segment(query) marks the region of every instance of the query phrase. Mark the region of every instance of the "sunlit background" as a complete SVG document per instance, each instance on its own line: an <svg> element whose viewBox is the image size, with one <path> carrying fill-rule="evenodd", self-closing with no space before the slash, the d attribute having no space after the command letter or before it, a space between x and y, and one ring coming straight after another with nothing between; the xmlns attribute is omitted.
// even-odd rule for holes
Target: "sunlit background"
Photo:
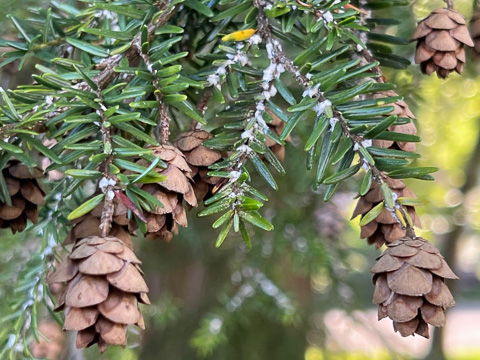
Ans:
<svg viewBox="0 0 480 360"><path fill-rule="evenodd" d="M435 332L435 342L420 337L404 338L394 332L389 318L377 323L377 310L371 303L373 287L369 270L380 253L359 238L358 220L349 222L359 184L352 180L326 205L322 200L323 189L312 192L312 177L305 169L300 143L309 135L298 131L287 146L286 176L278 180L280 191L270 196L265 212L276 228L274 233L256 233L253 249L247 252L237 237L229 238L219 250L214 248L215 233L210 228L212 220L200 221L191 216L190 224L170 244L137 240L136 245L151 292L152 305L144 308L147 329L144 333L130 332L128 349L111 348L101 357L95 348L81 352L74 349L74 337L62 334L46 312L40 327L58 348L50 347L52 359L147 359L177 360L202 358L263 360L384 359L480 359L480 183L477 178L480 167L479 125L480 121L480 59L471 61L462 77L453 73L447 81L421 75L416 65L404 71L385 70L385 76L398 85L398 92L406 98L417 118L417 126L423 141L418 150L422 156L418 165L439 167L435 182L406 181L426 206L418 209L423 225L422 236L436 243L461 279L451 284L458 306L447 311L447 325L442 332ZM14 237L3 231L0 235L0 274L19 268L35 248L35 240L26 235ZM416 22L435 8L444 6L442 1L421 0L397 9L394 16L405 20L400 27L390 27L387 32L409 39ZM10 12L21 14L26 7L42 2L0 0L1 36L10 38L14 33L6 16ZM1 69L0 84L6 88L28 82L34 63L19 73L12 64ZM16 287L11 278L0 275L0 297L6 300ZM472 1L457 0L454 5L468 18L472 12ZM413 60L414 44L395 50ZM0 318L8 315L8 301L1 301Z"/></svg>

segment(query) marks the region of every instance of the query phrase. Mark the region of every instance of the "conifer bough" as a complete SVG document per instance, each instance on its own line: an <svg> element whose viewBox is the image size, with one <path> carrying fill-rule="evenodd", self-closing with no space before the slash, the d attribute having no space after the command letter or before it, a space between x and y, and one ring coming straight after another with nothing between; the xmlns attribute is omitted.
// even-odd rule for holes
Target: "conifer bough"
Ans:
<svg viewBox="0 0 480 360"><path fill-rule="evenodd" d="M84 9L53 2L50 9L32 9L29 21L9 17L18 31L17 41L1 40L0 45L7 48L2 66L14 61L20 68L28 56L37 59L36 72L32 84L0 92L3 100L0 116L0 222L14 231L23 230L26 217L36 224L37 208L44 203L40 177L52 170L68 175L55 184L44 179L45 193L62 196L47 196L45 207L62 202L58 228L51 228L53 239L67 232L64 244L71 253L48 281L67 283L56 309L65 311L64 330L78 330L77 345L83 347L97 343L103 352L109 344L126 346L126 328L128 324L144 325L137 303L148 303L147 287L132 248L135 235L171 241L179 226L187 226L187 208L204 205L198 216L217 215L213 228L220 229L215 245L220 247L231 232L240 233L247 247L252 247L249 228L253 226L269 231L274 227L260 212L268 198L259 190L265 185L277 190L276 176L286 173L281 161L289 155L285 142L302 127L308 138L302 138L307 168L312 170L312 184L323 189L325 200L330 200L343 182L358 178L360 199L353 216L361 215L362 236L377 247L387 244L387 249L374 268L375 303L379 305L379 319L389 316L402 336L417 334L428 337L428 325L444 326L444 309L455 304L443 280L455 277L435 248L414 234L419 221L414 208L420 203L402 179L432 180L433 167L411 167L417 157L415 142L420 142L410 109L381 72L380 65L405 69L410 61L392 53L387 44L406 44L405 40L366 26L370 12L343 1L301 1L282 3L261 0L217 1L115 1L87 0ZM461 72L465 58L464 45L471 46L462 15L449 8L436 11L420 25L413 38L418 39L417 60L422 63L422 71L444 77L453 70ZM51 164L43 173L37 166L43 157ZM6 351L15 352L18 347L10 346Z"/></svg>

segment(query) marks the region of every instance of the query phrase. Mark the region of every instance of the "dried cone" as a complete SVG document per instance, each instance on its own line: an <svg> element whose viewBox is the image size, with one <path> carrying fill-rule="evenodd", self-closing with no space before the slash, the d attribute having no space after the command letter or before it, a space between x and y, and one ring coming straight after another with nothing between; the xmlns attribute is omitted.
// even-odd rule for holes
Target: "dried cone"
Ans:
<svg viewBox="0 0 480 360"><path fill-rule="evenodd" d="M166 180L162 182L150 184L141 184L141 189L156 197L163 205L163 207L156 207L151 213L145 213L147 220L147 228L146 237L149 239L162 238L169 242L178 230L178 225L185 227L188 225L185 209L183 205L183 199L189 205L193 207L197 207L197 200L191 183L192 179L190 175L192 171L186 161L184 156L181 151L174 147L169 145L162 145L153 149L153 155L164 161L167 165L167 169L155 169L161 174L166 176ZM138 226L135 220L131 220L129 226L130 231L136 230ZM141 165L147 167L151 164L142 159L137 162Z"/></svg>
<svg viewBox="0 0 480 360"><path fill-rule="evenodd" d="M17 161L9 161L2 171L3 176L5 180L12 204L12 206L8 206L0 196L0 228L10 228L13 233L25 230L27 223L27 219L36 224L38 220L38 206L45 204L44 193L37 180L43 176L43 172L38 168L30 169Z"/></svg>
<svg viewBox="0 0 480 360"><path fill-rule="evenodd" d="M50 321L41 321L38 326L38 331L46 337L39 338L39 342L33 341L30 345L30 350L34 358L42 358L52 360L56 360L60 358L65 349L65 345L66 341L64 334L61 330L60 326L56 322Z"/></svg>
<svg viewBox="0 0 480 360"><path fill-rule="evenodd" d="M436 71L439 78L446 78L450 72L455 71L461 75L465 61L465 45L473 47L474 45L467 28L465 18L457 10L442 8L433 11L430 15L419 23L411 39L412 40L417 40L417 45L415 58L415 62L420 65L422 73L429 75Z"/></svg>
<svg viewBox="0 0 480 360"><path fill-rule="evenodd" d="M70 254L54 274L48 279L49 283L67 282L66 287L59 300L55 310L65 312L65 319L63 330L69 330L78 331L76 343L77 348L83 348L98 343L101 352L105 351L108 345L127 345L126 333L127 325L134 324L144 329L144 321L139 309L138 303L149 304L149 300L147 295L148 289L139 266L140 262L133 252L124 242L115 237L107 237L91 236L76 242Z"/></svg>
<svg viewBox="0 0 480 360"><path fill-rule="evenodd" d="M212 193L214 186L218 184L222 179L218 177L212 177L207 175L209 170L208 167L221 159L222 155L217 151L209 149L202 145L203 141L207 140L213 137L213 135L203 130L193 130L181 134L175 142L176 147L183 152L186 161L192 171L191 176L194 182L192 186L197 200L199 202L209 197Z"/></svg>
<svg viewBox="0 0 480 360"><path fill-rule="evenodd" d="M273 118L272 122L267 124L272 131L278 135L280 135L285 127L286 124L268 108L265 108L265 111ZM284 161L285 157L285 147L279 144L269 137L267 136L266 144L274 154L280 161ZM290 135L286 140L289 141L290 139Z"/></svg>
<svg viewBox="0 0 480 360"><path fill-rule="evenodd" d="M72 244L81 239L92 236L101 236L101 230L100 225L102 212L104 205L103 201L101 204L85 215L72 221L73 226L68 234L64 244ZM116 237L122 240L125 244L131 248L133 248L133 244L128 226L130 221L127 216L128 209L116 196L113 201L114 207L112 226L108 235Z"/></svg>
<svg viewBox="0 0 480 360"><path fill-rule="evenodd" d="M397 115L398 118L409 118L410 122L406 124L393 125L388 128L388 131L412 135L416 135L417 130L413 120L415 117L406 102L402 100L399 100L394 103L388 105L394 106L394 111L389 115ZM381 140L373 139L373 145L379 147L412 152L416 152L416 144L412 142L398 142L387 140ZM380 99L386 97L395 97L399 95L393 91L390 90L377 93L372 97L375 99Z"/></svg>
<svg viewBox="0 0 480 360"><path fill-rule="evenodd" d="M361 238L366 238L369 244L374 244L377 249L386 243L390 243L405 235L405 231L393 215L391 211L385 207L376 219L361 227ZM366 214L375 206L384 201L384 197L380 185L373 181L370 190L363 196L359 200L352 216L352 219L360 215L363 217ZM386 182L395 194L400 197L416 198L415 194L407 187L402 180L387 178ZM404 206L405 211L409 214L415 226L421 227L420 219L416 213L414 207L410 206Z"/></svg>
<svg viewBox="0 0 480 360"><path fill-rule="evenodd" d="M394 331L399 332L403 337L417 334L429 339L428 324L438 327L445 326L445 308L455 306L455 300L444 282L444 278L453 279L457 278L436 248L429 243L425 239L405 237L388 244L387 248L371 271L374 275L373 280L375 287L373 298L373 303L378 304L378 320L388 317L393 320Z"/></svg>
<svg viewBox="0 0 480 360"><path fill-rule="evenodd" d="M471 19L470 26L470 33L473 39L475 55L480 56L480 9L477 9L473 15Z"/></svg>

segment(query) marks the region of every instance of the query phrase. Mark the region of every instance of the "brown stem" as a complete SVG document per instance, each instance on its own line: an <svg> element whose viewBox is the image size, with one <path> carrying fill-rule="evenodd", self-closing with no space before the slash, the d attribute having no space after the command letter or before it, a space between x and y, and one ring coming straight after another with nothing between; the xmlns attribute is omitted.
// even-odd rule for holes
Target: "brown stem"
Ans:
<svg viewBox="0 0 480 360"><path fill-rule="evenodd" d="M171 119L169 115L168 114L167 108L164 103L161 103L160 107L159 120L159 142L162 144L168 144L169 140L170 132L170 125Z"/></svg>

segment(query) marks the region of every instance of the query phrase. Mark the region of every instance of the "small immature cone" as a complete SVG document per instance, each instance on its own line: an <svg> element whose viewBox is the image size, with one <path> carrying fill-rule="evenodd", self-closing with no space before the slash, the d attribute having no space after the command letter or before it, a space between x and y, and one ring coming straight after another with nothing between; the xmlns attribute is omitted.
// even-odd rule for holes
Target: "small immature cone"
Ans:
<svg viewBox="0 0 480 360"><path fill-rule="evenodd" d="M73 226L67 236L63 245L72 244L81 239L92 236L101 236L102 231L100 227L102 212L104 205L103 201L102 203L88 213L70 222ZM124 204L115 197L113 201L114 206L114 210L112 222L112 226L108 235L116 237L122 240L125 244L131 248L133 248L133 244L131 234L128 227L130 221L127 216L128 209Z"/></svg>
<svg viewBox="0 0 480 360"><path fill-rule="evenodd" d="M436 248L424 239L417 237L404 237L387 244L387 249L378 259L377 264L370 270L374 274L373 281L375 288L373 299L373 303L378 304L378 320L388 317L393 321L394 330L399 332L404 337L417 334L429 339L429 331L428 324L442 328L445 324L445 308L455 306L455 300L445 284L443 279L458 279Z"/></svg>
<svg viewBox="0 0 480 360"><path fill-rule="evenodd" d="M144 329L144 321L137 303L150 304L147 294L148 288L143 278L143 274L139 266L140 262L133 252L124 242L115 237L107 237L91 236L76 242L71 253L52 276L48 279L49 283L67 282L66 287L60 297L55 310L65 312L65 320L63 330L78 331L76 343L77 348L84 348L97 343L101 352L105 351L108 345L118 345L125 346L127 342L126 332L127 325L134 324Z"/></svg>
<svg viewBox="0 0 480 360"><path fill-rule="evenodd" d="M404 100L399 100L394 103L388 105L394 106L394 111L389 115L396 115L400 118L410 118L410 123L398 125L393 125L388 128L388 131L412 135L416 135L417 131L416 127L413 121L415 118L408 105ZM412 152L416 152L416 144L413 142L398 142L394 141L373 139L373 145L379 147ZM381 99L385 97L394 97L399 95L391 90L376 93L373 97L375 99Z"/></svg>
<svg viewBox="0 0 480 360"><path fill-rule="evenodd" d="M153 149L153 155L164 161L167 165L167 169L154 169L161 174L166 176L166 180L158 183L146 184L139 184L140 188L157 198L163 205L163 207L156 207L151 213L145 212L144 214L147 219L147 230L146 235L147 239L161 238L169 242L172 238L174 233L178 232L178 225L185 227L188 226L186 212L183 203L184 199L189 206L197 207L197 200L192 185L191 169L187 163L184 155L178 148L168 145L161 145ZM132 219L129 224L129 228L131 232L135 231L139 225ZM147 167L151 164L142 159L136 163Z"/></svg>
<svg viewBox="0 0 480 360"><path fill-rule="evenodd" d="M473 40L475 54L477 57L480 56L480 9L477 9L473 15L471 19L470 26L470 33Z"/></svg>
<svg viewBox="0 0 480 360"><path fill-rule="evenodd" d="M26 228L27 220L29 220L36 224L38 220L38 206L45 205L44 193L37 180L43 176L43 172L38 168L31 169L17 161L9 161L3 169L2 173L6 183L8 192L12 202L12 206L8 206L0 196L0 228L10 228L13 233L20 232Z"/></svg>
<svg viewBox="0 0 480 360"><path fill-rule="evenodd" d="M465 45L473 48L474 44L467 29L465 18L457 10L442 8L433 11L429 16L420 22L411 38L412 41L417 39L417 45L415 58L415 62L420 65L422 73L429 75L436 71L438 77L443 79L447 77L449 73L455 71L461 75L465 61Z"/></svg>
<svg viewBox="0 0 480 360"><path fill-rule="evenodd" d="M361 238L366 238L369 244L374 244L377 249L386 243L390 243L405 235L406 231L402 227L397 221L389 209L385 207L376 219L361 227ZM363 217L366 214L374 207L385 200L379 184L373 181L370 190L363 196L359 200L352 216L352 219L360 215ZM395 194L400 197L416 198L415 194L407 187L402 180L387 178L386 182ZM420 219L416 213L414 207L410 206L404 206L404 210L410 215L415 226L421 227Z"/></svg>
<svg viewBox="0 0 480 360"><path fill-rule="evenodd" d="M186 161L192 171L190 174L194 182L192 185L196 197L198 202L202 201L210 196L214 187L223 179L218 177L212 177L207 175L209 170L208 167L221 159L222 155L217 151L208 148L202 145L203 141L207 140L213 137L213 135L206 131L196 129L180 134L174 144L177 148L183 152Z"/></svg>

